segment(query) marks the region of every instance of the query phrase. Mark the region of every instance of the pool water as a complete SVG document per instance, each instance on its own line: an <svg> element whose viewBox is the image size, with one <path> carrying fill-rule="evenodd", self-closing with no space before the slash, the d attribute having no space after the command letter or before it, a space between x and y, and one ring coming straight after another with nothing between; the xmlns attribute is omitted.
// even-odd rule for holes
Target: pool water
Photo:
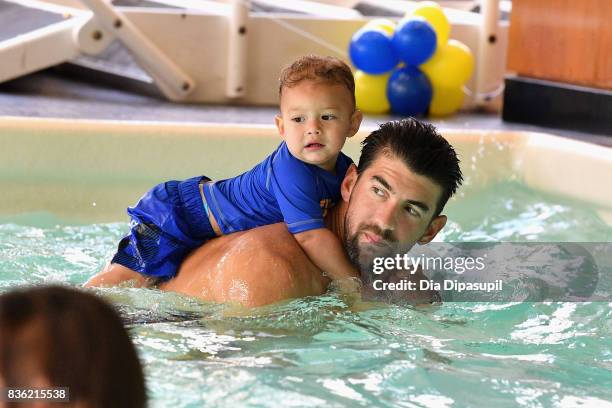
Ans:
<svg viewBox="0 0 612 408"><path fill-rule="evenodd" d="M609 302L569 303L446 303L436 307L418 308L384 305L353 311L335 294L294 300L229 317L225 306L209 304L175 294L143 289L114 288L97 291L117 305L127 324L144 364L152 407L249 406L273 407L284 406L382 406L456 406L535 407L612 406L612 314ZM442 241L587 242L612 242L612 228L605 225L591 208L582 204L536 193L515 182L504 182L484 191L468 193L448 205L449 223L439 236ZM127 226L127 221L98 224L71 224L46 212L3 217L0 224L0 292L27 283L60 282L73 285L81 284L104 265ZM599 282L606 291L612 288L611 273L604 273Z"/></svg>

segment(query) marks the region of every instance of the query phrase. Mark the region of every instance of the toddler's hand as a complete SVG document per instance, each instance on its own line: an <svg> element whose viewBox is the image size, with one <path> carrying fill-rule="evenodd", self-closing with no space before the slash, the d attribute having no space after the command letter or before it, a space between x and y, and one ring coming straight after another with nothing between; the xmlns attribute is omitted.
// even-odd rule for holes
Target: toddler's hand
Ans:
<svg viewBox="0 0 612 408"><path fill-rule="evenodd" d="M349 294L360 295L362 287L362 283L360 279L355 277L347 278L332 281L330 284L330 289L338 292L344 294Z"/></svg>

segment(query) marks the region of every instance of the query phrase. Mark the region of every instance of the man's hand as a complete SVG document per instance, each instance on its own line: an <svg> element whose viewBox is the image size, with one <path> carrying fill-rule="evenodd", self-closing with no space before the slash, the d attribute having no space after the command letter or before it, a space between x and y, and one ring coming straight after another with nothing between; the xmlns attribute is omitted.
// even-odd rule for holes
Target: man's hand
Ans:
<svg viewBox="0 0 612 408"><path fill-rule="evenodd" d="M440 294L434 290L375 290L371 281L365 284L362 292L364 301L381 301L396 304L404 304L421 305L441 302ZM398 284L403 280L413 282L416 288L420 288L420 281L428 280L427 276L423 274L422 269L419 267L414 273L403 270L389 270L379 277L384 282Z"/></svg>

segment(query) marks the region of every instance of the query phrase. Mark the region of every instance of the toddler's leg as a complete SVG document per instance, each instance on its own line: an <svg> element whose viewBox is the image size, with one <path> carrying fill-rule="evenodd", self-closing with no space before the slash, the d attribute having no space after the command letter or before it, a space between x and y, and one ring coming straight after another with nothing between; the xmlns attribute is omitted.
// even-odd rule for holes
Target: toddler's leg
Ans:
<svg viewBox="0 0 612 408"><path fill-rule="evenodd" d="M175 276L181 263L192 250L200 246L209 239L215 236L205 211L199 189L199 183L207 178L201 176L182 181L169 181L156 186L145 194L134 207L129 208L128 212L132 218L130 233L122 239L110 264L117 264L146 276L164 280L168 280Z"/></svg>
<svg viewBox="0 0 612 408"><path fill-rule="evenodd" d="M125 282L132 282L134 287L148 287L155 283L156 281L122 265L114 263L110 263L105 266L103 270L89 279L84 285L84 287L110 287L118 285Z"/></svg>

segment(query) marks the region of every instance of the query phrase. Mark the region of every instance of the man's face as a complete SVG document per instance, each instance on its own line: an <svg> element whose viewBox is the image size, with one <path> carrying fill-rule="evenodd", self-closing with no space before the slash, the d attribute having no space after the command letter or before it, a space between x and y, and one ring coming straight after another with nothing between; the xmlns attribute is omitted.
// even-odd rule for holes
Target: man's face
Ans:
<svg viewBox="0 0 612 408"><path fill-rule="evenodd" d="M442 193L441 187L428 178L414 173L400 159L380 153L375 160L358 178L354 166L349 170L342 187L343 199L349 202L345 220L345 232L344 243L351 259L359 268L364 278L371 273L372 264L375 257L387 257L406 252L417 242L423 244L431 241L446 222L446 216L433 217L436 210L436 205Z"/></svg>

